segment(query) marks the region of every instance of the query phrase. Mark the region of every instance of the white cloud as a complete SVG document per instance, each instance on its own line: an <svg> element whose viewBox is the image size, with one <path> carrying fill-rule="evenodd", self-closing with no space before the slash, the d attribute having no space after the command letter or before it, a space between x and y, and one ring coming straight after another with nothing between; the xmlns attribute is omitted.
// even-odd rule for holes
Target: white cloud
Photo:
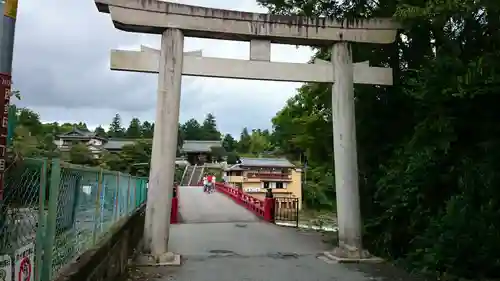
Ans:
<svg viewBox="0 0 500 281"><path fill-rule="evenodd" d="M156 74L121 73L109 71L109 49L138 49L141 44L159 48L159 36L120 32L114 28L108 15L99 13L91 0L74 2L70 1L47 0L45 1L20 1L19 14L14 63L14 85L21 90L23 97L22 105L31 107L40 112L43 120L52 121L84 121L94 127L99 124L107 126L115 113L119 112L127 123L133 116L153 122L156 86ZM220 131L238 134L244 126L252 128L270 128L270 120L284 105L286 100L294 94L300 85L296 83L272 82L187 77L183 79L181 110L181 122L193 117L201 120L208 111L216 115ZM249 55L249 43L205 39L185 38L185 51L202 49L205 56L246 59ZM273 45L271 52L271 61L307 62L313 53L308 47ZM224 0L180 0L175 2L211 7L241 10L256 12L266 12L252 0L229 1Z"/></svg>

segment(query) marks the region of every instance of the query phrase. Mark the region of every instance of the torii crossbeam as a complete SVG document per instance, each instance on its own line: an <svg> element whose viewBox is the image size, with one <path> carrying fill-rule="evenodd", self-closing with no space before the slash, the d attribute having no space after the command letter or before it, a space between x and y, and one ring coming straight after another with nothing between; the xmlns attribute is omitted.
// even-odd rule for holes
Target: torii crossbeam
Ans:
<svg viewBox="0 0 500 281"><path fill-rule="evenodd" d="M331 63L321 60L316 59L314 64L277 62L273 62L258 60L247 60L207 57L203 57L201 51L184 53L182 74L188 76L210 77L215 78L228 78L269 81L300 82L334 83L333 67ZM144 51L146 47L141 46L141 51L117 50L111 50L110 62L111 70L125 71L147 73L159 73L160 50L148 48L150 51ZM392 68L376 67L371 67L368 62L353 63L354 79L354 83L377 85L393 85Z"/></svg>

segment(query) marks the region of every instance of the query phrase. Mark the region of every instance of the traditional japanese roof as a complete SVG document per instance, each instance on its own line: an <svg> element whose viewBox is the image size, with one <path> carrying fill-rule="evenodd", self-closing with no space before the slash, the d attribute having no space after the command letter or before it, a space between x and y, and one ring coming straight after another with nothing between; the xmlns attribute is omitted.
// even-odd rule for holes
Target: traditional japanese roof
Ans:
<svg viewBox="0 0 500 281"><path fill-rule="evenodd" d="M211 152L211 147L222 147L222 142L220 141L210 141L190 140L185 140L182 147L182 151L185 152Z"/></svg>
<svg viewBox="0 0 500 281"><path fill-rule="evenodd" d="M224 170L227 171L241 171L246 170L242 168L241 169L240 164L236 164Z"/></svg>
<svg viewBox="0 0 500 281"><path fill-rule="evenodd" d="M282 168L294 168L295 166L285 158L240 158L240 162L242 162L238 165L241 167L261 167Z"/></svg>
<svg viewBox="0 0 500 281"><path fill-rule="evenodd" d="M109 139L107 143L103 146L104 149L109 150L120 150L124 147L122 146L134 144L136 141L137 140L129 139Z"/></svg>
<svg viewBox="0 0 500 281"><path fill-rule="evenodd" d="M66 133L58 135L57 137L59 138L68 139L88 139L93 138L97 139L106 140L106 138L100 137L98 136L93 132L86 130L79 129L75 126L73 126L72 130Z"/></svg>

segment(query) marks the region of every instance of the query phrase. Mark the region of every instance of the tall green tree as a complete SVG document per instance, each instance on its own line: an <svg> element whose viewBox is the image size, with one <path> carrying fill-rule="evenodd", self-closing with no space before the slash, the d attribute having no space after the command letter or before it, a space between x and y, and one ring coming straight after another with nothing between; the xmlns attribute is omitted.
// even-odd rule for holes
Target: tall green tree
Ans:
<svg viewBox="0 0 500 281"><path fill-rule="evenodd" d="M94 131L95 135L97 136L106 138L107 136L107 134L105 130L102 126L99 125Z"/></svg>
<svg viewBox="0 0 500 281"><path fill-rule="evenodd" d="M17 125L23 127L29 131L32 135L37 135L41 133L42 131L42 123L41 123L39 114L27 108L20 108L18 109L17 118Z"/></svg>
<svg viewBox="0 0 500 281"><path fill-rule="evenodd" d="M128 138L132 138L137 139L141 137L142 137L141 127L142 127L140 120L137 118L133 118L130 123L129 126L126 131L125 136Z"/></svg>
<svg viewBox="0 0 500 281"><path fill-rule="evenodd" d="M153 138L154 130L154 124L147 121L144 121L141 126L141 134L144 138L148 139L152 139Z"/></svg>
<svg viewBox="0 0 500 281"><path fill-rule="evenodd" d="M223 139L222 145L227 152L232 152L236 150L237 145L237 141L233 138L231 134L226 134Z"/></svg>
<svg viewBox="0 0 500 281"><path fill-rule="evenodd" d="M183 132L183 136L185 137L185 140L202 140L203 138L203 132L201 126L197 120L193 118L194 119L190 119L180 126Z"/></svg>
<svg viewBox="0 0 500 281"><path fill-rule="evenodd" d="M125 136L125 130L122 126L122 120L120 114L117 113L113 118L113 119L109 127L108 133L107 133L109 137L116 138L121 138Z"/></svg>
<svg viewBox="0 0 500 281"><path fill-rule="evenodd" d="M217 128L216 120L214 115L210 113L208 113L201 127L202 133L202 139L205 140L219 140L221 139L221 135Z"/></svg>
<svg viewBox="0 0 500 281"><path fill-rule="evenodd" d="M247 128L245 127L240 135L240 139L238 142L238 152L244 153L248 153L250 150L251 142L251 138Z"/></svg>

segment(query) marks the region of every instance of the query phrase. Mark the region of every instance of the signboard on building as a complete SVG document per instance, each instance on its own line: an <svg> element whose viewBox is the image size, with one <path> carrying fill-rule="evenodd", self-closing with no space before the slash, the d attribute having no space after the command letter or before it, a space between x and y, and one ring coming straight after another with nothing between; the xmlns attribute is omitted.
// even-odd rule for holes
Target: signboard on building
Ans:
<svg viewBox="0 0 500 281"><path fill-rule="evenodd" d="M245 188L244 191L249 193L254 192L260 192L260 188Z"/></svg>
<svg viewBox="0 0 500 281"><path fill-rule="evenodd" d="M11 281L12 279L12 264L11 257L8 255L4 255L0 256L0 281Z"/></svg>
<svg viewBox="0 0 500 281"><path fill-rule="evenodd" d="M31 243L22 247L15 251L14 258L15 256L15 263L14 276L16 281L34 281L34 277L35 247L34 243Z"/></svg>
<svg viewBox="0 0 500 281"><path fill-rule="evenodd" d="M13 19L16 19L17 12L18 6L18 0L6 0L4 4L4 15Z"/></svg>

